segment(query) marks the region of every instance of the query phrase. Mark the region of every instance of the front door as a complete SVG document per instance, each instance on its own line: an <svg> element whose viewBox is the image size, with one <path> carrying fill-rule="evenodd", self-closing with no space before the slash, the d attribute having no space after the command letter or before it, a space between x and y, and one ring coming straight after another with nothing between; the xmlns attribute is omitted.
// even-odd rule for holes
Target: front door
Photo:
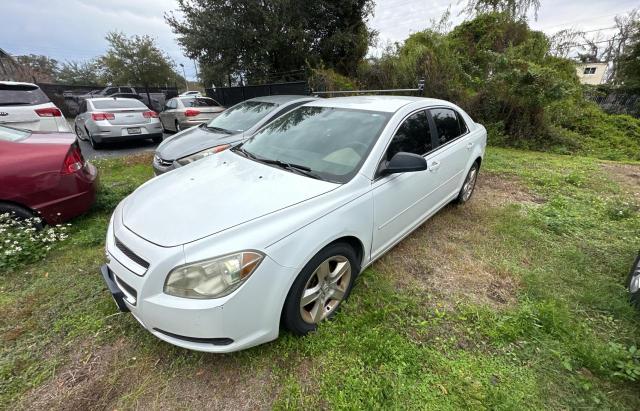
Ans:
<svg viewBox="0 0 640 411"><path fill-rule="evenodd" d="M409 115L401 124L397 130L381 162L389 161L398 152L407 152L425 156L429 169L423 171L394 174L378 177L373 183L374 222L371 254L373 259L384 252L400 238L411 230L425 218L437 204L438 199L430 195L439 186L438 173L438 163L434 160L432 135L429 124L429 117L424 109Z"/></svg>

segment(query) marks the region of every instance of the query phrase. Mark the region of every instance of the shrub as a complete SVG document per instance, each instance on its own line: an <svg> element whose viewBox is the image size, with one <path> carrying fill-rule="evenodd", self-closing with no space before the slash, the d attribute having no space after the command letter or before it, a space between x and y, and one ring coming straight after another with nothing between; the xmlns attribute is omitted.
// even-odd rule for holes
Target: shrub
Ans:
<svg viewBox="0 0 640 411"><path fill-rule="evenodd" d="M59 225L54 227L49 227L39 230L35 227L41 222L38 218L33 218L19 221L14 218L8 213L0 214L0 272L5 272L10 270L14 270L26 264L42 259L52 248L54 244L67 238L66 231L68 227Z"/></svg>

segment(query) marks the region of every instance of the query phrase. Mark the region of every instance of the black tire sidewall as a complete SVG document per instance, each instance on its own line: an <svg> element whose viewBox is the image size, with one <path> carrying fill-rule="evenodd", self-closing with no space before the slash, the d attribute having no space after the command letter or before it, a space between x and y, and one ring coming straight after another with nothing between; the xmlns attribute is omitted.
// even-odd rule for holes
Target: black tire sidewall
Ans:
<svg viewBox="0 0 640 411"><path fill-rule="evenodd" d="M38 217L34 212L23 207L13 204L4 203L0 203L0 214L9 213L19 220L21 220ZM36 229L42 229L44 222L41 218L40 222L33 225Z"/></svg>
<svg viewBox="0 0 640 411"><path fill-rule="evenodd" d="M333 256L340 255L348 259L351 265L351 279L344 298L338 307L330 314L329 319L333 317L350 295L355 279L360 271L360 263L357 258L355 250L347 243L335 243L327 246L317 253L305 266L295 280L290 289L284 304L282 318L282 324L293 333L297 335L304 335L316 329L318 325L305 322L300 314L299 302L306 284L308 280L319 265L328 258Z"/></svg>

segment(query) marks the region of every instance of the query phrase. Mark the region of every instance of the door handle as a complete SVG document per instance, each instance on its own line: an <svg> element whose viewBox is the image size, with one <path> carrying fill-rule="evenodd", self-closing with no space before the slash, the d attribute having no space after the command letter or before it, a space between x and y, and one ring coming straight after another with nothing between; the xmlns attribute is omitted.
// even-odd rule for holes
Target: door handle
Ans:
<svg viewBox="0 0 640 411"><path fill-rule="evenodd" d="M471 150L473 148L474 144L473 142L470 142L466 144L466 146L467 150Z"/></svg>
<svg viewBox="0 0 640 411"><path fill-rule="evenodd" d="M433 160L435 161L432 161L429 167L429 169L432 173L433 172L437 171L440 167L440 163L441 162Z"/></svg>

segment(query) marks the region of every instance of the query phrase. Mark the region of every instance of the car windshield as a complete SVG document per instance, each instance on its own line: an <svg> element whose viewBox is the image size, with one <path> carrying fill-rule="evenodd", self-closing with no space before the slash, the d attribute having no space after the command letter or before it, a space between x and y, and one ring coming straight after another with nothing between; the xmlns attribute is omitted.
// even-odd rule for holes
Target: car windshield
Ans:
<svg viewBox="0 0 640 411"><path fill-rule="evenodd" d="M250 128L256 124L268 114L279 106L274 103L254 101L246 101L233 106L206 124L208 128L221 129L231 132L242 132Z"/></svg>
<svg viewBox="0 0 640 411"><path fill-rule="evenodd" d="M180 98L185 107L214 107L219 105L212 99L208 98L192 97L186 98Z"/></svg>
<svg viewBox="0 0 640 411"><path fill-rule="evenodd" d="M96 100L92 101L92 105L99 110L117 109L134 108L147 108L142 102L132 99L110 99L108 100Z"/></svg>
<svg viewBox="0 0 640 411"><path fill-rule="evenodd" d="M38 86L33 85L11 84L0 84L0 106L23 105L36 105L51 102L45 94Z"/></svg>
<svg viewBox="0 0 640 411"><path fill-rule="evenodd" d="M29 131L25 130L8 127L0 126L0 140L15 142L27 138L31 134Z"/></svg>
<svg viewBox="0 0 640 411"><path fill-rule="evenodd" d="M390 117L389 113L325 107L304 106L297 109L272 122L241 146L238 151L243 152L248 157L254 157L257 161L276 162L292 171L306 171L309 175L329 181L344 183L348 181L357 173L380 133Z"/></svg>

